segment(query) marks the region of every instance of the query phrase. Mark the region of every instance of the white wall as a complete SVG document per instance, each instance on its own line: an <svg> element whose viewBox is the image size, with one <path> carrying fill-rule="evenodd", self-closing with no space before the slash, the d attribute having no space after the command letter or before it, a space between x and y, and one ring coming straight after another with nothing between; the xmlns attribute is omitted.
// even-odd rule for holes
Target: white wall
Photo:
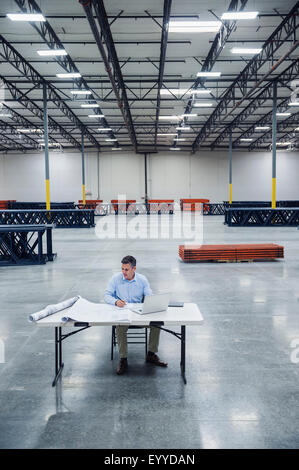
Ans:
<svg viewBox="0 0 299 470"><path fill-rule="evenodd" d="M148 194L150 198L173 198L177 200L183 197L207 197L213 202L217 202L228 199L228 151L215 152L203 151L193 155L181 152L168 152L148 155ZM97 152L86 152L86 191L91 192L87 198L97 199L98 195L107 202L121 194L126 194L127 198L139 200L144 196L144 156L140 154L116 152L99 154L99 162ZM45 201L44 165L44 157L42 153L34 154L0 154L0 199L14 199L26 201ZM233 200L271 200L272 152L238 152L233 152ZM52 201L76 201L82 198L81 167L81 153L50 153L50 188ZM278 151L277 156L277 199L299 199L299 152Z"/></svg>

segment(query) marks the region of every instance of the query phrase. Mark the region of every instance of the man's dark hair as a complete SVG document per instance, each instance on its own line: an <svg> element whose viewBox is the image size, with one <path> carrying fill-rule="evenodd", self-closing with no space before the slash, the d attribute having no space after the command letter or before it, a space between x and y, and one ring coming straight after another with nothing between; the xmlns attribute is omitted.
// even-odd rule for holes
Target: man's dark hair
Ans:
<svg viewBox="0 0 299 470"><path fill-rule="evenodd" d="M133 256L129 255L125 256L121 261L122 264L130 264L132 268L136 266L136 260Z"/></svg>

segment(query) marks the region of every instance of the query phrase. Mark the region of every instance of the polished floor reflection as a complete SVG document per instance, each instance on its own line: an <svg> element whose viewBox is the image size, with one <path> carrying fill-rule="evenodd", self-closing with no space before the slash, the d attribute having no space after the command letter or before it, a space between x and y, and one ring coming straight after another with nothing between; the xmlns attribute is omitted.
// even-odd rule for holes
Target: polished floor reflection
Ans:
<svg viewBox="0 0 299 470"><path fill-rule="evenodd" d="M299 448L299 231L295 228L229 228L223 225L223 217L204 217L203 231L204 243L234 243L275 242L285 246L285 259L274 262L184 264L178 256L179 239L97 239L94 229L57 229L54 233L54 249L59 254L55 261L42 266L0 268L0 299L1 311L0 338L4 356L0 365L0 448ZM121 257L131 253L137 258L139 271L147 276L154 291L171 290L173 300L197 302L205 320L203 326L187 327L187 349L186 372L188 384L184 385L179 371L180 345L176 338L165 333L161 334L160 357L169 363L168 369L156 368L144 362L144 347L129 345L129 373L120 377L115 374L118 357L116 352L114 361L110 361L110 342L111 328L93 327L68 339L64 343L65 366L61 380L56 388L51 387L54 370L54 331L49 328L39 328L27 322L28 315L46 306L79 293L90 301L101 302L108 279L119 270Z"/></svg>

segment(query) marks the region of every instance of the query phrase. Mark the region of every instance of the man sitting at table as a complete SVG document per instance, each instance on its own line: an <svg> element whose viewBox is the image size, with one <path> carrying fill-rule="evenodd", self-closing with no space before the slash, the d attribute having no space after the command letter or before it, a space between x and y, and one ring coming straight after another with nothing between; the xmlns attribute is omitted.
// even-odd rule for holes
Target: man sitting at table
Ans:
<svg viewBox="0 0 299 470"><path fill-rule="evenodd" d="M122 260L122 271L112 277L105 291L104 298L105 302L122 308L128 303L141 303L145 295L153 295L147 278L143 275L136 272L136 259L132 256L125 256ZM119 351L120 360L116 373L120 375L124 374L128 368L127 353L127 334L128 326L116 326L116 333ZM162 367L166 367L167 363L161 361L157 355L160 333L160 329L155 327L150 327L150 332L148 348L148 352L146 358L146 362Z"/></svg>

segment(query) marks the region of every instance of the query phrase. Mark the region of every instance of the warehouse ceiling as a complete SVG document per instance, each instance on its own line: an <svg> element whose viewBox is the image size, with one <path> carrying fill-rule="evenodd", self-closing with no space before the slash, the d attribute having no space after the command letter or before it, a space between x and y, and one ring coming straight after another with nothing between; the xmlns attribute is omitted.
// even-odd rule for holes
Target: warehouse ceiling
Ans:
<svg viewBox="0 0 299 470"><path fill-rule="evenodd" d="M277 118L277 146L283 148L296 149L299 142L299 109L294 80L299 79L298 43L298 2L291 1L215 0L171 0L105 0L0 0L0 104L0 151L30 151L44 148L44 105L48 110L49 147L54 149L81 148L83 135L85 147L102 151L120 150L140 153L181 150L194 153L204 149L228 148L230 140L234 149L272 149L272 122ZM7 13L42 13L45 21L11 21ZM259 12L254 19L227 20L221 17L226 12ZM64 56L40 56L37 51L48 51L53 49L66 51ZM201 21L214 23L214 31L207 31L210 23L203 26L203 31L197 32ZM199 77L200 72L221 72L220 76ZM233 48L257 49L249 53L243 50L233 54ZM56 76L72 72L78 74L77 78ZM272 109L277 95L277 115Z"/></svg>

